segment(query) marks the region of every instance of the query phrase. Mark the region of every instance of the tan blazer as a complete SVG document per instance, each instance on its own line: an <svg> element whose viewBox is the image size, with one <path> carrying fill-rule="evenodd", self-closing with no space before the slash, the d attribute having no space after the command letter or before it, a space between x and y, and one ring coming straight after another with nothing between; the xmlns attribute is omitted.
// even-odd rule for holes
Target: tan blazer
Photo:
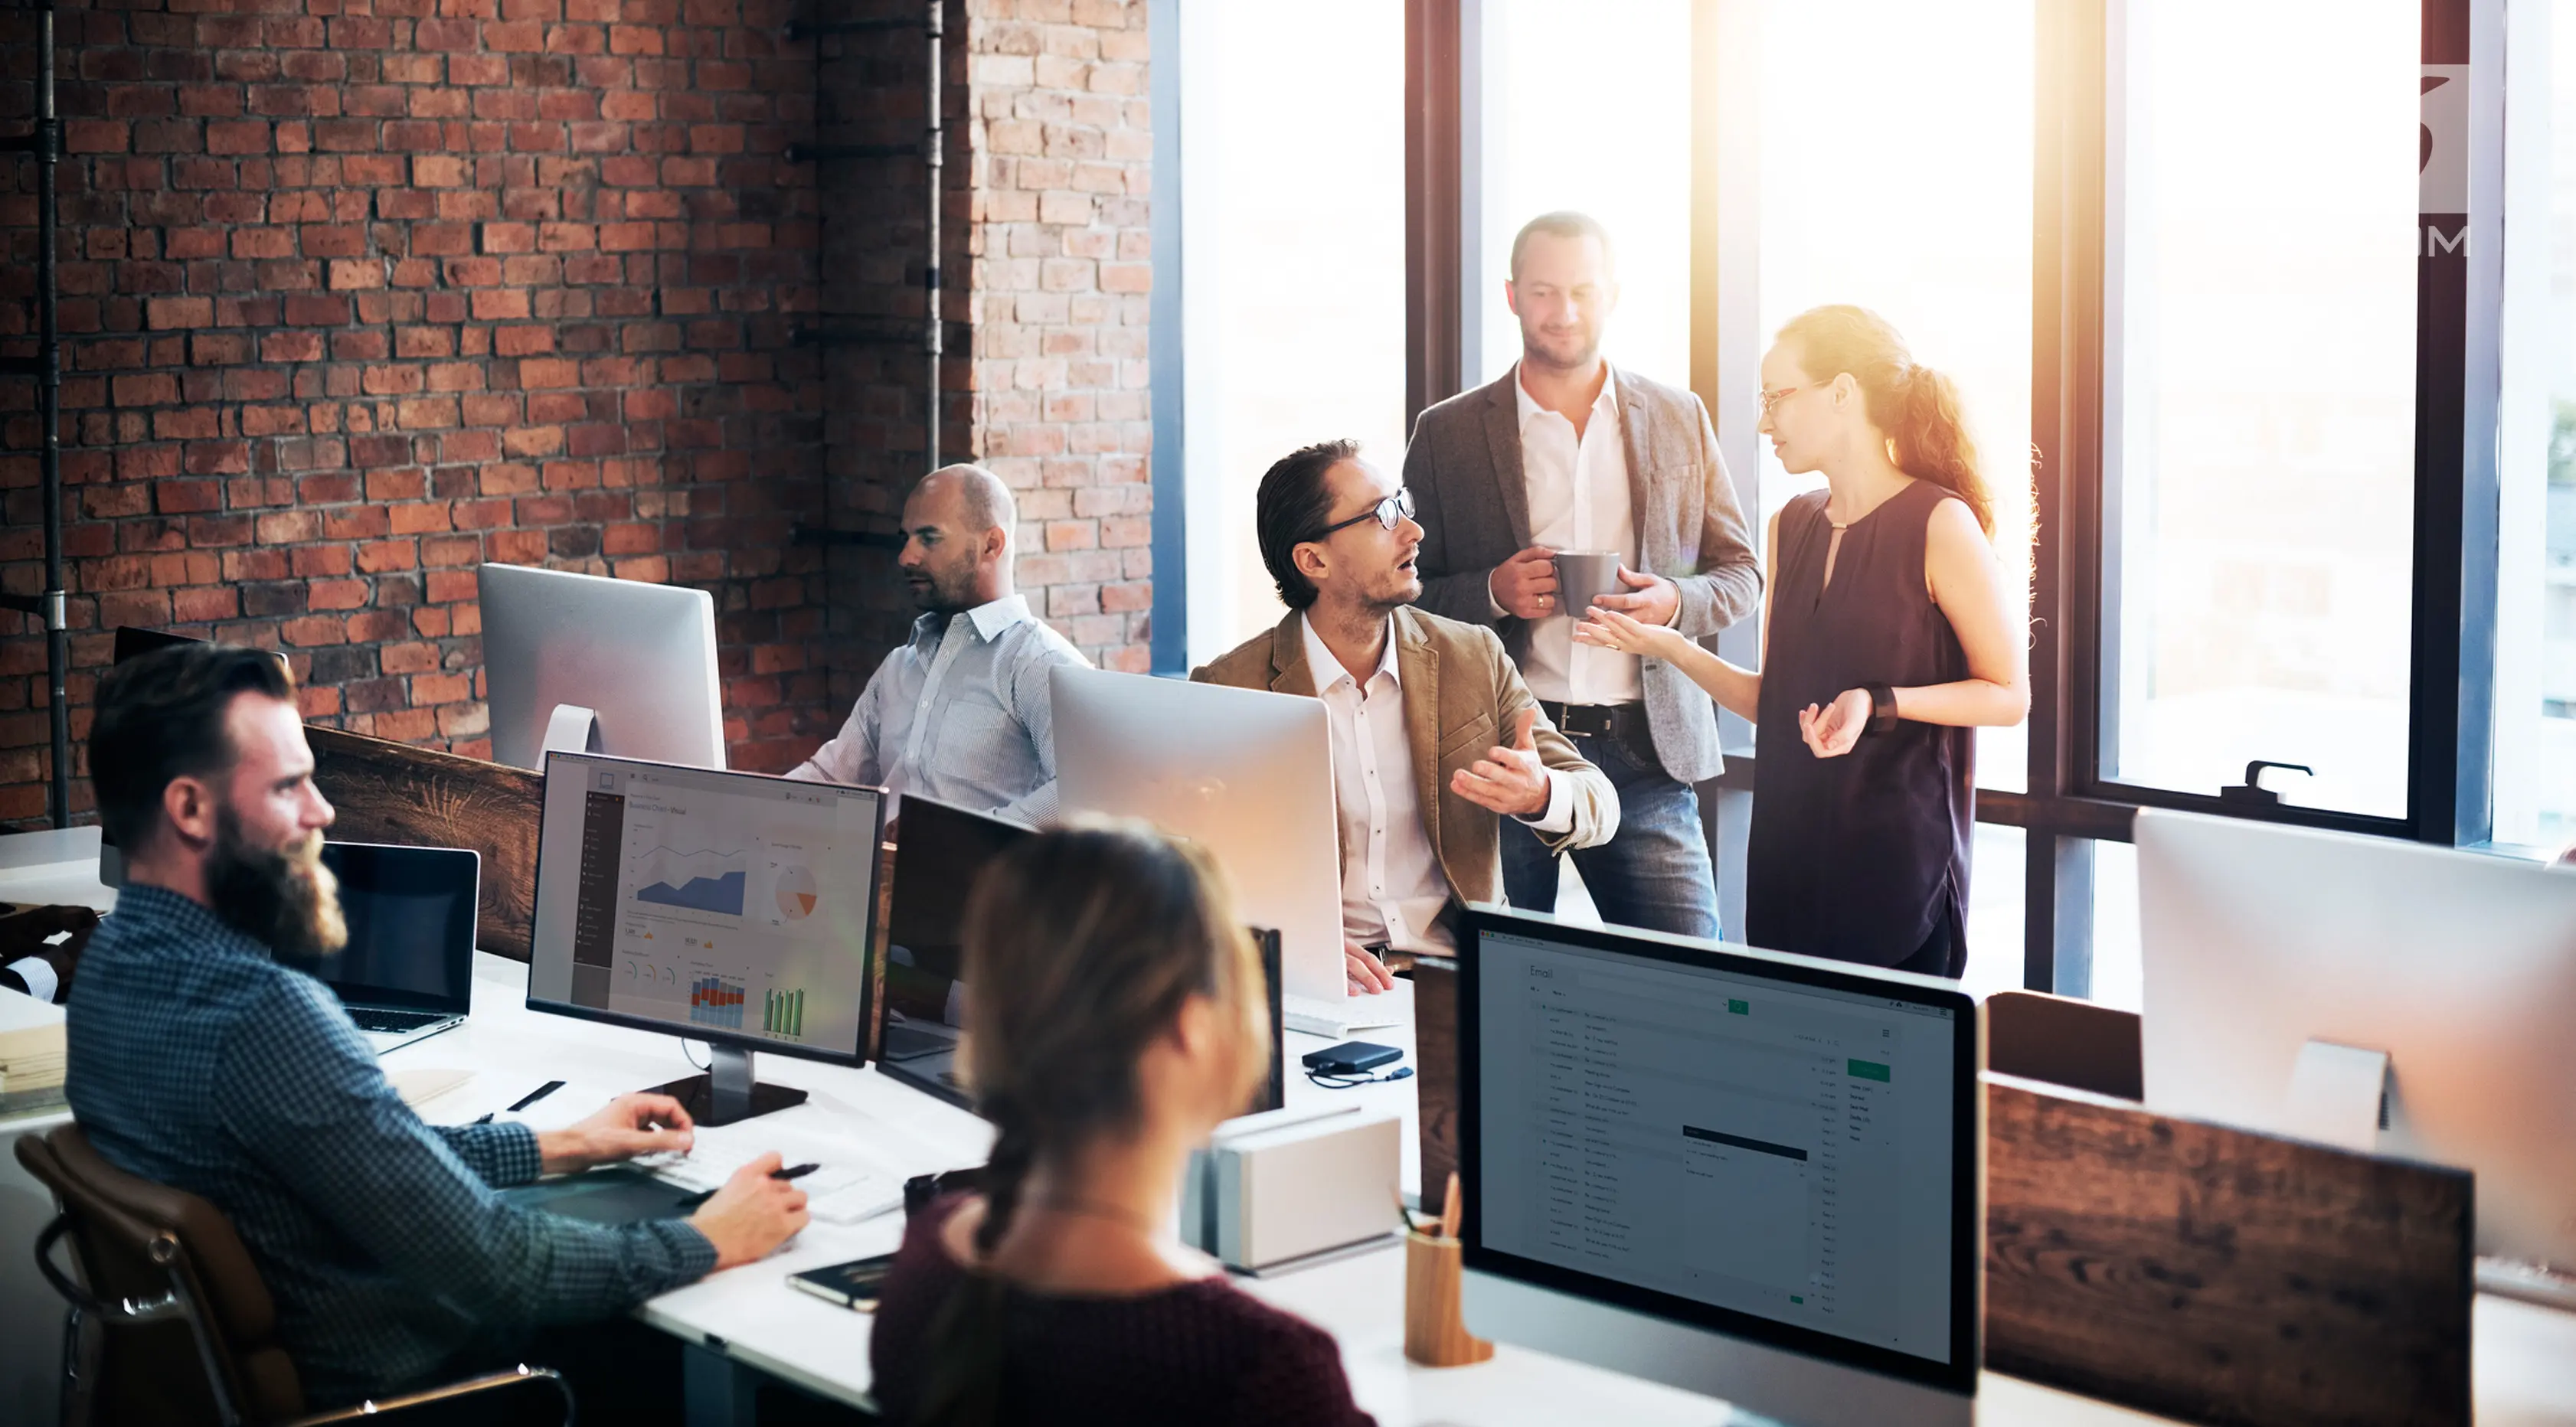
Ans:
<svg viewBox="0 0 2576 1427"><path fill-rule="evenodd" d="M1394 632L1407 735L1427 837L1456 897L1462 901L1503 902L1499 844L1499 815L1459 796L1449 787L1453 771L1469 766L1508 736L1521 709L1536 705L1494 631L1405 607L1394 612ZM1193 672L1194 681L1313 697L1318 693L1306 659L1302 613L1291 612L1279 625ZM1551 852L1606 843L1616 832L1620 811L1614 787L1542 713L1534 737L1543 764L1571 776L1572 830L1548 840Z"/></svg>

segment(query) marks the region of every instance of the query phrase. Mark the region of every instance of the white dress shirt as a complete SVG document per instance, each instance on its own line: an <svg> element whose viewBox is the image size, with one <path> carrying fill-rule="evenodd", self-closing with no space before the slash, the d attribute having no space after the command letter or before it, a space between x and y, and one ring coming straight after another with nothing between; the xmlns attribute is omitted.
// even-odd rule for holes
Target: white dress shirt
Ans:
<svg viewBox="0 0 2576 1427"><path fill-rule="evenodd" d="M1579 437L1569 419L1540 405L1522 383L1516 366L1514 383L1532 542L1556 551L1615 551L1630 570L1639 568L1640 550L1634 522L1628 458L1621 431L1615 378L1605 361L1602 386ZM1562 592L1554 614L1533 623L1521 672L1534 698L1578 705L1607 705L1638 702L1643 696L1638 656L1576 643L1571 631L1583 612L1573 592Z"/></svg>
<svg viewBox="0 0 2576 1427"><path fill-rule="evenodd" d="M1391 615L1379 662L1364 684L1347 671L1306 618L1300 618L1310 676L1327 709L1342 858L1343 921L1346 938L1358 944L1450 952L1455 940L1435 922L1452 893L1423 822L1411 747L1407 737L1396 643ZM1549 805L1542 817L1523 820L1542 833L1562 833L1572 826L1571 787L1557 771L1548 769Z"/></svg>
<svg viewBox="0 0 2576 1427"><path fill-rule="evenodd" d="M888 816L896 815L902 794L913 792L955 805L1035 823L1053 816L1057 798L1048 671L1058 664L1089 665L1080 652L1030 611L1024 597L1012 595L945 618L928 612L915 620L911 642L892 651L875 672L840 733L787 776L803 780L882 785L889 789Z"/></svg>

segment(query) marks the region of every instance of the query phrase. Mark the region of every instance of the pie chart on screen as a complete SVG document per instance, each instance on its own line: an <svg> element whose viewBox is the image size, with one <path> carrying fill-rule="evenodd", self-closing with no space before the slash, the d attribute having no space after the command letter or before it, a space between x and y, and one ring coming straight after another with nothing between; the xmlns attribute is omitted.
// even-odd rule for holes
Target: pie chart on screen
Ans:
<svg viewBox="0 0 2576 1427"><path fill-rule="evenodd" d="M802 920L811 914L818 899L816 883L810 870L800 866L787 866L780 871L775 888L775 902L780 913L789 920Z"/></svg>

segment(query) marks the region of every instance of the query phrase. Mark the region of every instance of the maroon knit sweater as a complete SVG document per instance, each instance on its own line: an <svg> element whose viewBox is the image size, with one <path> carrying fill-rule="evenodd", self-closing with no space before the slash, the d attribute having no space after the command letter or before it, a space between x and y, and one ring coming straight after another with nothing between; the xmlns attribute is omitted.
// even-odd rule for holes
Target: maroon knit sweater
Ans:
<svg viewBox="0 0 2576 1427"><path fill-rule="evenodd" d="M1376 1427L1352 1400L1333 1339L1312 1325L1257 1301L1217 1277L1132 1296L1052 1296L1013 1289L1007 1301L1000 1421L1013 1427L1054 1427L1058 1424L1233 1424L1237 1427ZM911 1423L930 1376L925 1340L942 1304L969 1276L940 1242L940 1230L962 1201L951 1197L912 1220L877 1310L871 1345L875 1398L889 1424Z"/></svg>

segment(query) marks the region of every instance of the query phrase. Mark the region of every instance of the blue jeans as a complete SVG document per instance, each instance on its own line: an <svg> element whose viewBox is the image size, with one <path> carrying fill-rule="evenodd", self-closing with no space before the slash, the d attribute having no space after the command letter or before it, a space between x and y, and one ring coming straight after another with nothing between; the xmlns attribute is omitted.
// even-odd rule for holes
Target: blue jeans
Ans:
<svg viewBox="0 0 2576 1427"><path fill-rule="evenodd" d="M1609 843L1569 851L1604 923L1712 939L1720 935L1713 870L1694 789L1669 777L1659 765L1631 760L1615 737L1574 738L1575 748L1609 777L1620 799L1620 825ZM1505 818L1501 830L1501 857L1505 892L1512 906L1541 911L1554 909L1559 885L1559 865L1538 836L1516 820Z"/></svg>

